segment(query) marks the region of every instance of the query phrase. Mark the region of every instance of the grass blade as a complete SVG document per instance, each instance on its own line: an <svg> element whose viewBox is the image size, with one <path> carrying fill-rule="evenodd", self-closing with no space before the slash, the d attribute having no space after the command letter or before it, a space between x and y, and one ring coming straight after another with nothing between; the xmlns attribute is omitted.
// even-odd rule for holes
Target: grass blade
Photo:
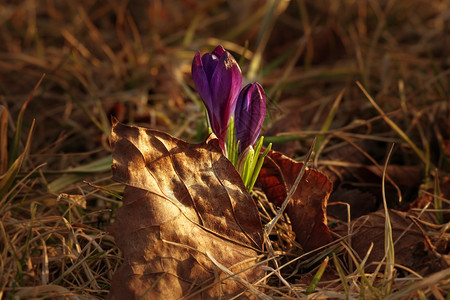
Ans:
<svg viewBox="0 0 450 300"><path fill-rule="evenodd" d="M97 160L85 165L70 169L64 171L65 174L55 180L48 185L48 190L53 193L57 193L59 191L72 184L85 178L86 174L103 172L107 171L111 168L112 162L112 156L107 156Z"/></svg>
<svg viewBox="0 0 450 300"><path fill-rule="evenodd" d="M4 201L3 197L7 194L9 189L13 183L17 176L17 175L21 169L25 157L28 153L30 146L31 138L34 128L35 124L35 120L33 120L31 127L25 146L25 148L21 155L17 157L8 170L0 179L0 203L3 203Z"/></svg>
<svg viewBox="0 0 450 300"><path fill-rule="evenodd" d="M315 138L312 143L311 147L306 156L305 160L301 169L297 177L288 194L281 207L278 211L276 216L268 223L266 224L265 229L267 235L271 235L270 234L274 227L286 208L289 201L292 196L295 192L306 170L306 166L312 154L316 142L316 138Z"/></svg>
<svg viewBox="0 0 450 300"><path fill-rule="evenodd" d="M318 150L321 146L325 136L324 133L328 131L330 127L338 109L340 103L343 97L345 90L344 88L339 94L333 103L333 104L329 113L320 131L322 133L317 137L317 141L314 152L315 150L316 154Z"/></svg>
<svg viewBox="0 0 450 300"><path fill-rule="evenodd" d="M253 171L253 173L248 189L249 192L251 192L255 184L261 169L265 158L271 149L272 148L272 144L270 143L266 149L262 154L260 154L257 162L255 167Z"/></svg>
<svg viewBox="0 0 450 300"><path fill-rule="evenodd" d="M8 124L8 112L6 108L2 105L0 105L0 175L4 174L8 168L8 148L7 150L8 144L7 134Z"/></svg>
<svg viewBox="0 0 450 300"><path fill-rule="evenodd" d="M248 70L247 77L252 80L256 77L260 69L264 50L269 40L276 19L287 7L290 1L267 1L266 6L267 4L268 8L261 23L261 27L259 32L256 50L250 63Z"/></svg>
<svg viewBox="0 0 450 300"><path fill-rule="evenodd" d="M438 170L435 170L434 187L434 195L433 200L434 198L434 205L436 210L436 215L439 223L442 224L444 223L444 219L442 209L441 191L440 192L439 174Z"/></svg>
<svg viewBox="0 0 450 300"><path fill-rule="evenodd" d="M25 111L29 103L33 97L35 93L41 84L45 76L45 74L43 74L37 84L36 84L34 88L27 99L22 106L20 110L18 115L16 129L12 144L9 153L9 160L8 165L11 166L16 160L19 156L20 141L23 124L23 119Z"/></svg>
<svg viewBox="0 0 450 300"><path fill-rule="evenodd" d="M311 294L315 289L323 274L328 264L329 259L328 255L321 264L318 270L312 280L305 293L307 295Z"/></svg>
<svg viewBox="0 0 450 300"><path fill-rule="evenodd" d="M386 173L388 165L394 147L394 143L390 149L387 157L383 171L382 180L382 192L383 204L385 215L385 254L386 258L385 277L384 281L385 285L385 295L389 295L391 292L392 283L394 272L395 257L394 246L391 221L389 216L389 212L386 199L385 187L385 183Z"/></svg>
<svg viewBox="0 0 450 300"><path fill-rule="evenodd" d="M429 164L429 161L423 151L418 148L402 129L397 126L391 119L389 119L385 113L368 93L361 84L360 82L355 82L362 91L366 97L371 103L388 125L407 143L413 150L416 154L425 164Z"/></svg>
<svg viewBox="0 0 450 300"><path fill-rule="evenodd" d="M349 287L346 276L342 267L340 264L338 259L335 253L334 252L332 253L333 257L334 264L339 275L342 285L344 289L346 298L344 299L348 299L349 297Z"/></svg>

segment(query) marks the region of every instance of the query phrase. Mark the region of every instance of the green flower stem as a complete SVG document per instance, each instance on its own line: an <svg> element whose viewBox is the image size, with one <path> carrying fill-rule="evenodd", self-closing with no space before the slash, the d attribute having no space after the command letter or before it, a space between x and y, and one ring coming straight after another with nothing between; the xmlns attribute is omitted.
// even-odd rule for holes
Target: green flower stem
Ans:
<svg viewBox="0 0 450 300"><path fill-rule="evenodd" d="M255 151L251 148L245 159L245 161L243 169L241 176L245 185L246 186L247 186L250 180L251 171L251 166L254 160Z"/></svg>
<svg viewBox="0 0 450 300"><path fill-rule="evenodd" d="M226 145L227 153L227 157L232 163L232 164L236 166L237 162L237 152L238 146L236 143L236 137L234 131L234 119L235 118L231 117L229 123L229 125L227 133Z"/></svg>
<svg viewBox="0 0 450 300"><path fill-rule="evenodd" d="M252 178L248 187L247 188L250 194L255 184L258 177L259 173L261 169L265 158L271 149L272 145L272 143L270 143L264 152L264 153L259 155L259 158L255 167L253 170Z"/></svg>
<svg viewBox="0 0 450 300"><path fill-rule="evenodd" d="M236 137L234 127L234 118L232 117L229 122L226 139L226 156L239 172L244 183L249 193L251 192L256 182L258 176L263 164L265 157L271 149L272 145L271 142L264 152L265 153L261 153L261 149L265 138L262 136L258 139L255 145L255 148L249 147L240 154L238 152L240 141L236 141Z"/></svg>
<svg viewBox="0 0 450 300"><path fill-rule="evenodd" d="M259 157L260 152L263 142L264 138L265 137L261 136L258 141L257 141L255 145L254 152L257 158L258 157ZM253 159L251 167L251 170L254 170L256 166L258 159Z"/></svg>

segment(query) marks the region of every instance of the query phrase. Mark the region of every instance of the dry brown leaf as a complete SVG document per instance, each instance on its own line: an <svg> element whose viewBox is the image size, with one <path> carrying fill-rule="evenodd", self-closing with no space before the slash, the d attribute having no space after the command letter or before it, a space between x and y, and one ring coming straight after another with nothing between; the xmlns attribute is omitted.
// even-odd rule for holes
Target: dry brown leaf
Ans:
<svg viewBox="0 0 450 300"><path fill-rule="evenodd" d="M338 218L343 221L348 221L348 213L347 206L343 204L346 203L350 206L350 216L352 220L356 218L367 214L376 210L377 208L377 204L376 197L372 194L355 188L351 189L346 189L340 186L331 194L328 204L327 210L328 216L332 216ZM340 202L339 204L331 205L335 202Z"/></svg>
<svg viewBox="0 0 450 300"><path fill-rule="evenodd" d="M292 132L299 132L302 128L301 116L302 116L297 99L293 99L295 100L289 101L284 100L283 104L287 102L293 103L294 107L290 107L287 105L283 106L280 110L282 111L286 111L289 113L284 114L277 119L273 121L268 129L264 134L264 136L276 136L281 133L286 134ZM299 140L295 140L293 141L288 141L281 143L277 143L273 144L272 149L282 153L289 157L293 157L295 153L301 151L301 145Z"/></svg>
<svg viewBox="0 0 450 300"><path fill-rule="evenodd" d="M326 208L328 199L332 190L332 184L324 174L314 169L310 169L305 172L302 178L286 209L286 211L291 221L293 230L296 234L296 238L302 246L304 250L308 251L313 250L326 244L332 240L327 224ZM258 179L258 183L262 188L271 202L279 206L282 204L296 179L303 165L275 151L271 151L266 158L262 168Z"/></svg>
<svg viewBox="0 0 450 300"><path fill-rule="evenodd" d="M438 232L432 224L438 224L433 213L424 213L419 220L418 213L408 213L395 210L389 210L395 253L395 264L405 266L418 271L425 275L430 269L424 270L423 262L427 261L436 264L440 262L431 252L427 251L430 235L438 236ZM377 211L377 212L358 218L351 222L351 232L352 232L350 245L354 249L361 259L365 256L372 242L373 248L367 260L366 265L374 263L365 270L372 271L376 268L376 263L381 261L385 254L385 215L384 211ZM332 231L340 236L346 236L348 231L346 223ZM435 231L431 234L427 234L433 231ZM431 227L426 225L431 224ZM403 234L399 241L398 239Z"/></svg>
<svg viewBox="0 0 450 300"><path fill-rule="evenodd" d="M407 206L401 209L408 212L414 209L421 209L425 207L428 203L433 202L434 197L432 196L434 193L434 188L430 188L427 192L423 194L414 201ZM440 179L439 184L440 196L444 199L450 199L450 174ZM443 222L446 223L450 220L450 214L448 211L450 205L449 201L442 201L442 207L444 210L443 216L444 216Z"/></svg>
<svg viewBox="0 0 450 300"><path fill-rule="evenodd" d="M411 166L395 165L389 165L386 170L386 174L392 179L392 181L401 186L408 187L416 187L420 185L422 181L422 175L423 171L420 165ZM363 167L381 179L383 174L383 169L373 165Z"/></svg>
<svg viewBox="0 0 450 300"><path fill-rule="evenodd" d="M238 173L229 161L222 155L217 139L212 137L200 144L190 144L158 131L123 125L116 122L112 128L111 143L114 149L113 160L113 178L126 185L122 206L118 211L118 219L110 229L118 246L123 252L125 261L113 277L109 299L176 299L190 295L205 287L193 299L205 299L233 296L245 290L243 285L233 280L216 281L227 276L207 255L235 273L250 268L237 276L251 283L261 278L265 273L259 266L255 266L262 248L263 238L262 228L256 205L247 191ZM253 296L247 293L246 298Z"/></svg>
<svg viewBox="0 0 450 300"><path fill-rule="evenodd" d="M361 177L357 175L358 168L350 165L357 164L364 165L367 161L366 157L357 149L351 145L345 144L344 146L337 148L330 152L322 156L321 158L329 161L338 162L343 165L321 165L318 169L322 172L335 184L346 181L358 179L356 178ZM367 143L360 142L356 144L364 150L365 150L369 147ZM357 180L360 182L366 182L363 180Z"/></svg>
<svg viewBox="0 0 450 300"><path fill-rule="evenodd" d="M450 140L444 140L443 142L444 152L446 155L450 157Z"/></svg>

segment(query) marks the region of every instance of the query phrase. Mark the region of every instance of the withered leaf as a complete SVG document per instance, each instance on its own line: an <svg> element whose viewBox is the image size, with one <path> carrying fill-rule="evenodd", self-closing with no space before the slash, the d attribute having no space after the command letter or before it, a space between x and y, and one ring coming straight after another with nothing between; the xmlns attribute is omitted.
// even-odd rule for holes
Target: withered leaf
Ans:
<svg viewBox="0 0 450 300"><path fill-rule="evenodd" d="M448 140L444 140L443 144L444 152L447 156L450 156L450 140L446 139Z"/></svg>
<svg viewBox="0 0 450 300"><path fill-rule="evenodd" d="M356 188L346 189L340 186L331 194L328 204L327 211L329 216L333 216L343 221L347 221L348 217L348 212L347 207L342 204L333 205L333 202L348 203L350 206L350 216L352 220L356 218L374 211L378 208L376 197L372 194Z"/></svg>
<svg viewBox="0 0 450 300"><path fill-rule="evenodd" d="M271 123L269 128L265 131L264 136L276 136L281 133L297 132L302 129L301 119L302 113L297 99L289 100L284 99L284 100L280 105L282 106L281 110L290 112L285 114L284 114L279 117ZM272 149L282 153L287 156L291 157L301 150L301 146L299 140L295 140L291 141L287 141L282 143L277 143L273 144ZM288 105L292 103L292 107Z"/></svg>
<svg viewBox="0 0 450 300"><path fill-rule="evenodd" d="M410 187L415 187L420 185L422 180L422 168L418 165L412 166L392 165L388 165L386 171L387 176L389 176L392 181L401 186ZM376 175L380 178L382 178L383 170L377 166L371 165L364 168Z"/></svg>
<svg viewBox="0 0 450 300"><path fill-rule="evenodd" d="M247 191L238 173L229 161L223 156L216 138L210 137L202 144L190 144L162 132L115 123L112 130L111 142L113 149L113 179L126 185L122 206L118 211L117 221L110 228L118 246L123 252L125 261L113 276L109 299L176 299L197 293L194 299L205 299L234 296L246 289L236 281L229 279L217 282L227 276L210 260L209 255L233 272L243 279L252 283L264 276L264 271L255 264L262 248L263 238L262 228L256 205ZM245 293L246 298L253 296Z"/></svg>
<svg viewBox="0 0 450 300"><path fill-rule="evenodd" d="M345 181L352 181L356 180L360 182L365 182L364 175L360 175L359 168L351 166L352 165L363 165L367 163L367 159L358 149L353 146L349 144L345 144L342 146L337 148L332 151L325 154L322 158L326 160L337 162L342 162L342 165L329 165L327 164L319 166L319 170L329 177L329 179L335 184ZM366 150L370 149L371 143L364 141L356 143L356 146L361 148L362 150ZM346 166L347 163L350 166Z"/></svg>
<svg viewBox="0 0 450 300"><path fill-rule="evenodd" d="M293 230L296 234L296 238L306 251L312 250L331 242L332 238L327 225L326 207L328 199L332 190L332 184L324 174L314 169L308 169L303 176L295 192L289 202L286 211L291 221ZM282 204L295 181L303 165L275 151L270 151L265 160L258 179L258 184L264 191L267 196L269 201L279 206Z"/></svg>
<svg viewBox="0 0 450 300"><path fill-rule="evenodd" d="M424 193L420 196L414 201L407 206L401 210L410 212L414 209L421 209L425 207L428 203L433 202L434 187L427 190L428 193ZM440 197L444 199L450 199L450 174L449 174L440 179L439 184ZM444 210L443 215L443 222L446 223L450 220L450 214L448 211L450 205L448 201L442 201L442 209Z"/></svg>
<svg viewBox="0 0 450 300"><path fill-rule="evenodd" d="M407 213L395 210L389 210L394 244L395 256L395 264L402 265L417 270L424 275L430 271L429 266L423 266L425 261L432 262L438 269L442 267L436 257L432 253L427 251L430 242L433 242L434 238L439 236L439 232L433 224L437 223L434 213L426 212L418 219L418 212ZM351 246L356 252L361 259L365 257L370 246L373 242L373 248L366 262L366 270L370 272L376 268L376 263L381 261L385 254L385 212L382 210L356 219L351 222ZM332 231L340 236L346 236L348 231L347 225L343 224Z"/></svg>

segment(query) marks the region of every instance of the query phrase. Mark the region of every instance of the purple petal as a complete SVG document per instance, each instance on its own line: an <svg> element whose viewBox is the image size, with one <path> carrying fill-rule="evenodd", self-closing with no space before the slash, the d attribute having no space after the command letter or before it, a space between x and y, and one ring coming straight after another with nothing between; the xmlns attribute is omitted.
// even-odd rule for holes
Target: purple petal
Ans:
<svg viewBox="0 0 450 300"><path fill-rule="evenodd" d="M212 53L207 53L202 56L197 51L192 64L192 74L195 85L207 109L209 122L212 130L219 139L220 144L223 150L225 150L225 141L229 120L234 112L238 95L242 85L242 75L239 67L232 55L220 45L216 47Z"/></svg>
<svg viewBox="0 0 450 300"><path fill-rule="evenodd" d="M214 55L209 53L205 53L201 58L201 59L206 76L209 82L210 82L215 69L216 68L219 61L219 56Z"/></svg>
<svg viewBox="0 0 450 300"><path fill-rule="evenodd" d="M238 97L236 105L235 116L235 125L236 139L240 141L239 150L241 152L245 150L249 146L254 144L259 135L265 117L266 109L265 96L263 88L257 83L249 84L244 87Z"/></svg>
<svg viewBox="0 0 450 300"><path fill-rule="evenodd" d="M212 54L216 55L219 59L225 52L228 52L220 45L219 45L213 50Z"/></svg>
<svg viewBox="0 0 450 300"><path fill-rule="evenodd" d="M224 48L220 45L214 49L212 53L207 53L202 56L202 61L208 80L211 81L212 75L218 63L221 56L226 52Z"/></svg>
<svg viewBox="0 0 450 300"><path fill-rule="evenodd" d="M213 103L212 113L217 120L219 128L212 128L219 140L225 139L227 129L229 120L235 109L237 97L242 85L242 76L241 71L237 63L231 55L226 51L220 58L219 62L212 76L210 84Z"/></svg>
<svg viewBox="0 0 450 300"><path fill-rule="evenodd" d="M205 71L199 51L198 50L194 57L192 64L192 72L193 80L197 90L207 109L209 115L213 114L212 113L213 104L209 80Z"/></svg>

